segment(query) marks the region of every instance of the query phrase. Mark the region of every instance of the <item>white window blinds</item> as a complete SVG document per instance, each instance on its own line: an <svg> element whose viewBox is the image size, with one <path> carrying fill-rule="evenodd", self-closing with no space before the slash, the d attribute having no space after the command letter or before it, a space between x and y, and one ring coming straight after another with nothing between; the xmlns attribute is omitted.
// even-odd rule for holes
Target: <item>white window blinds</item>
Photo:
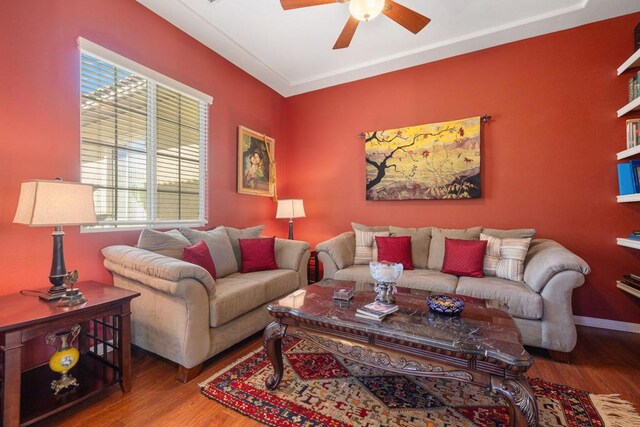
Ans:
<svg viewBox="0 0 640 427"><path fill-rule="evenodd" d="M206 163L208 103L161 84L89 52L81 51L81 168L82 182L94 185L94 199L99 225L90 228L107 229L148 226L204 225L206 221Z"/></svg>

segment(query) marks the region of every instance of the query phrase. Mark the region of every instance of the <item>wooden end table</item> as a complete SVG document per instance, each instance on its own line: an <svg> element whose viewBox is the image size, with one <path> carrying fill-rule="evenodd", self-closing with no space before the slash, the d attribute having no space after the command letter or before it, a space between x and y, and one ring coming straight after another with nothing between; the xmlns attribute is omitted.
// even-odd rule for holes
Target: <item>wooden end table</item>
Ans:
<svg viewBox="0 0 640 427"><path fill-rule="evenodd" d="M131 385L130 301L140 294L135 292L95 282L81 282L76 285L89 301L76 307L57 307L55 302L43 302L36 297L19 294L0 296L0 358L2 393L1 399L2 425L6 427L32 424L88 398L118 382L123 392L129 392ZM35 338L43 338L48 333L70 328L75 324L81 325L81 333L78 340L78 348L81 354L78 364L69 372L78 380L79 385L63 394L55 395L50 387L51 381L58 378L60 374L52 372L46 364L24 371L21 366L23 346L28 341Z"/></svg>
<svg viewBox="0 0 640 427"><path fill-rule="evenodd" d="M355 316L357 308L373 301L376 295L371 284L326 279L307 287L305 292L289 296L269 305L268 310L275 319L264 331L264 346L275 373L266 379L266 388L273 391L282 379L283 367L281 340L285 335L304 339L331 353L360 363L400 374L453 379L480 385L503 397L509 404L511 425L522 427L534 427L538 425L538 414L536 400L524 374L533 363L533 359L522 346L521 337L513 319L497 302L456 295L465 301L465 308L461 316L451 317L432 312L426 306L427 291L399 288L395 296L399 307L398 311L388 316L384 321L364 320ZM350 303L334 302L332 298L335 288L354 287L354 297Z"/></svg>

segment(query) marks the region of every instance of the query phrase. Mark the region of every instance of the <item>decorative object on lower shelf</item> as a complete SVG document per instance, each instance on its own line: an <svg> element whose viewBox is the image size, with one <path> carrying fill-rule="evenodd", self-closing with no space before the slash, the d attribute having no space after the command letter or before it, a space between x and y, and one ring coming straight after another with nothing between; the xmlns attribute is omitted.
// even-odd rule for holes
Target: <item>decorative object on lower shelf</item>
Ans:
<svg viewBox="0 0 640 427"><path fill-rule="evenodd" d="M456 315L462 312L464 308L464 301L459 298L445 295L433 295L427 299L427 304L431 310L435 311L442 314L449 315Z"/></svg>
<svg viewBox="0 0 640 427"><path fill-rule="evenodd" d="M67 372L76 365L79 359L79 351L72 345L74 341L79 334L81 329L80 325L76 324L70 330L57 333L48 333L44 339L47 344L55 347L56 338L60 338L60 346L52 356L49 361L49 365L52 371L61 373L61 378L57 380L52 381L51 388L57 396L63 389L79 386L78 381Z"/></svg>

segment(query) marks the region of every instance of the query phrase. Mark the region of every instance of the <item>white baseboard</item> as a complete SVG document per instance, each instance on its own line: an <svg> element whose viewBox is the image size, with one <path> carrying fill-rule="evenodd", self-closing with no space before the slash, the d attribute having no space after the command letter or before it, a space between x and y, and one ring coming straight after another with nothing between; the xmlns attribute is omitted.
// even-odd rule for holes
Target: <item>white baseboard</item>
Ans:
<svg viewBox="0 0 640 427"><path fill-rule="evenodd" d="M574 320L577 325L579 325L600 328L612 330L636 333L640 333L640 324L627 322L624 322L606 319L589 317L579 316L574 316Z"/></svg>

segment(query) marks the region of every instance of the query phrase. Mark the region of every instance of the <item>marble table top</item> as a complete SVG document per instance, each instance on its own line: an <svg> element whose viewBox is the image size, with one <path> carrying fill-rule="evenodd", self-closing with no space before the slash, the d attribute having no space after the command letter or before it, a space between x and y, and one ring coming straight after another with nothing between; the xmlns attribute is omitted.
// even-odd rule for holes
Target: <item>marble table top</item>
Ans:
<svg viewBox="0 0 640 427"><path fill-rule="evenodd" d="M326 279L271 304L268 308L273 316L282 313L309 321L349 328L362 332L392 339L404 340L426 346L468 355L477 354L516 366L526 368L532 364L533 360L522 345L520 335L514 321L503 305L493 300L485 300L459 295L455 295L466 303L461 315L449 316L431 311L426 304L426 299L431 295L428 291L398 287L398 291L395 296L399 307L398 311L385 317L382 321L364 319L355 316L357 308L374 301L376 294L371 283L344 281ZM349 303L332 299L335 289L354 287L354 296Z"/></svg>

